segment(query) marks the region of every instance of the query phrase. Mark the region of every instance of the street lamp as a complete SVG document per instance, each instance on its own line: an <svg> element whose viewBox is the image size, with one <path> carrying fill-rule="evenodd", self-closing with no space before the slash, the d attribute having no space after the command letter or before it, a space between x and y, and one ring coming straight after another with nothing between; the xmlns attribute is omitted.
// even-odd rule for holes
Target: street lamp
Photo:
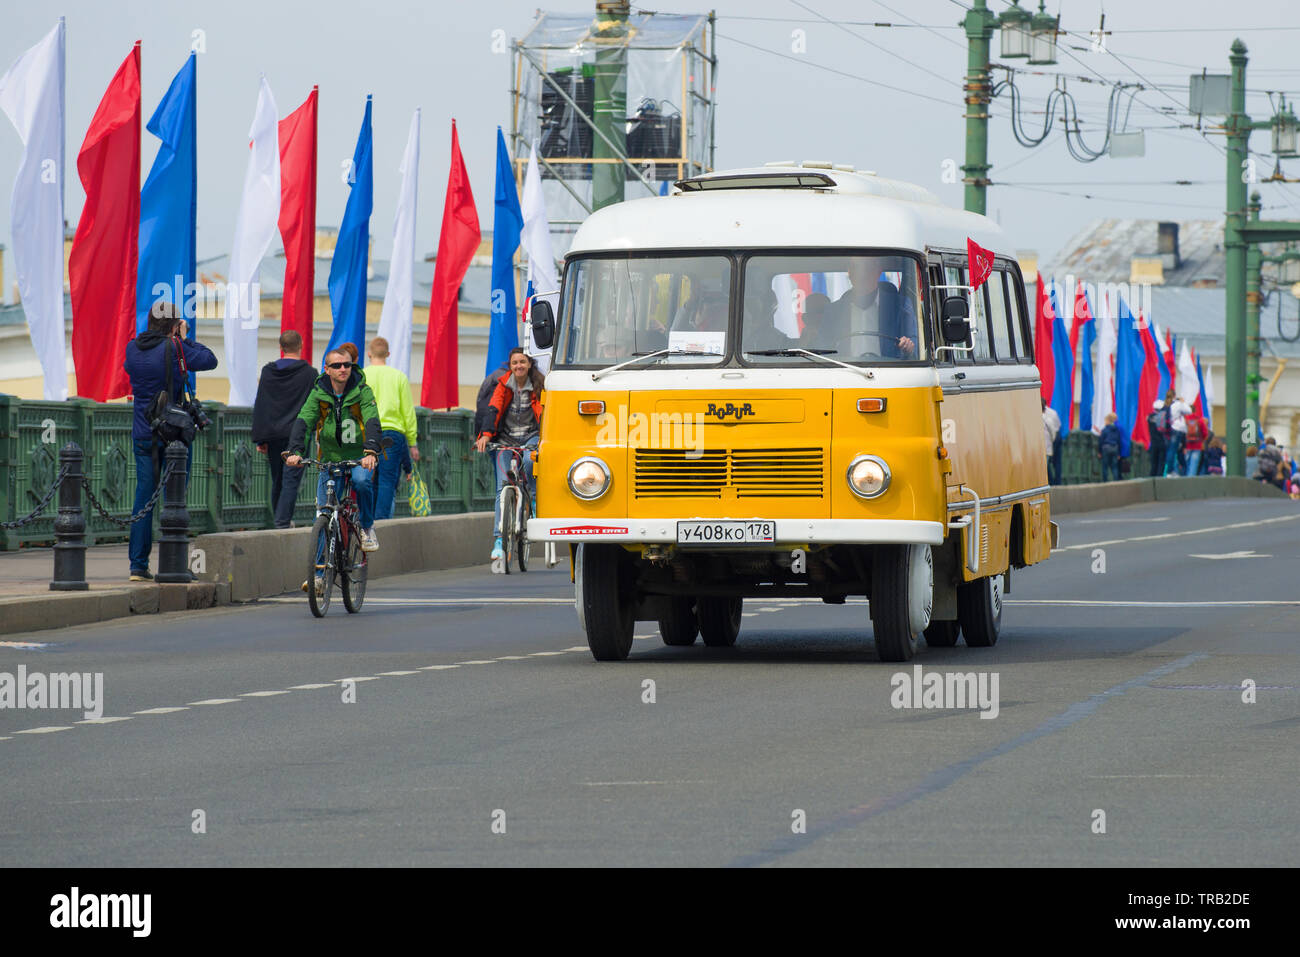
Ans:
<svg viewBox="0 0 1300 957"><path fill-rule="evenodd" d="M997 24L1001 31L1000 44L1000 55L1002 59L1030 57L1031 49L1031 14L1018 6L1019 0L1013 0L1013 5L1002 12L998 19Z"/></svg>
<svg viewBox="0 0 1300 957"><path fill-rule="evenodd" d="M1283 98L1278 111L1274 116L1272 122L1272 152L1278 157L1288 158L1300 156L1300 125L1294 112Z"/></svg>
<svg viewBox="0 0 1300 957"><path fill-rule="evenodd" d="M1056 49L1059 18L1046 13L1044 0L1040 0L1039 12L1031 17L1031 52L1027 62L1032 65L1052 65L1057 64Z"/></svg>

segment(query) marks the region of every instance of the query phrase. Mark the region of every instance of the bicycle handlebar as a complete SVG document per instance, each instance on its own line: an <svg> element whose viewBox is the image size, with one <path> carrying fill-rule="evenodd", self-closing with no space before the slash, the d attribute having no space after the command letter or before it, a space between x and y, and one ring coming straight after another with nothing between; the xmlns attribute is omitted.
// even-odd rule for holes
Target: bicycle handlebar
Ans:
<svg viewBox="0 0 1300 957"><path fill-rule="evenodd" d="M332 467L345 468L354 468L362 466L361 460L345 460L325 462L306 458L301 459L301 467L311 466L323 469ZM282 455L282 459L286 459L291 453L285 451Z"/></svg>

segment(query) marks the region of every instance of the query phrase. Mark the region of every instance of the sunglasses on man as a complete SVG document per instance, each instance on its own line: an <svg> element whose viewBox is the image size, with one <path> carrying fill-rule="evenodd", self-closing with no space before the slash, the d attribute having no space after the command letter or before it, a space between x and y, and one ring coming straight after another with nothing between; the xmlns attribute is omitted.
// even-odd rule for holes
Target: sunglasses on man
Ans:
<svg viewBox="0 0 1300 957"><path fill-rule="evenodd" d="M327 363L327 367L331 369L348 369L353 367L353 363L344 361L346 362Z"/></svg>

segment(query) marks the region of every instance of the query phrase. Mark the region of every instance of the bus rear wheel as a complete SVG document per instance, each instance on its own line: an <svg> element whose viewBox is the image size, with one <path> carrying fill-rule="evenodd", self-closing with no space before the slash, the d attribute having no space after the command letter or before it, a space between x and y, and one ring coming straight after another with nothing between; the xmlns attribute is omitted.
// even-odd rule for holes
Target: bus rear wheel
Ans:
<svg viewBox="0 0 1300 957"><path fill-rule="evenodd" d="M693 646L701 628L694 607L694 599L690 597L673 597L668 600L666 613L658 619L659 630L664 644L670 646Z"/></svg>
<svg viewBox="0 0 1300 957"><path fill-rule="evenodd" d="M701 597L696 600L696 614L698 618L700 631L705 645L711 647L734 647L740 629L743 606L743 597Z"/></svg>
<svg viewBox="0 0 1300 957"><path fill-rule="evenodd" d="M575 565L575 604L591 652L597 661L621 661L627 658L632 645L634 620L632 596L624 589L622 572L625 562L623 549L615 545L583 544L578 546Z"/></svg>
<svg viewBox="0 0 1300 957"><path fill-rule="evenodd" d="M877 548L872 559L872 580L869 604L877 653L881 661L909 661L916 653L918 638L929 627L933 597L933 562L930 545L885 545Z"/></svg>
<svg viewBox="0 0 1300 957"><path fill-rule="evenodd" d="M954 647L960 638L961 630L960 621L947 621L933 620L924 631L926 642L929 647L942 648Z"/></svg>
<svg viewBox="0 0 1300 957"><path fill-rule="evenodd" d="M963 584L958 586L958 610L961 629L968 647L990 647L996 644L999 636L1002 607L1001 575L994 575Z"/></svg>

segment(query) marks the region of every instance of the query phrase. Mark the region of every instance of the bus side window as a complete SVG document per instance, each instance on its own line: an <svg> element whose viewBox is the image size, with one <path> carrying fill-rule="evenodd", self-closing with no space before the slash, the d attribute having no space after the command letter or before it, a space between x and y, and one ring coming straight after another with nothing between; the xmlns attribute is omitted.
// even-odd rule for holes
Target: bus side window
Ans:
<svg viewBox="0 0 1300 957"><path fill-rule="evenodd" d="M1015 362L1014 348L1010 337L1009 318L1005 292L1004 271L996 266L986 285L990 306L989 315L996 358L998 362Z"/></svg>
<svg viewBox="0 0 1300 957"><path fill-rule="evenodd" d="M974 350L972 355L976 362L991 363L995 361L993 351L987 303L987 281L981 288L975 291L971 305L971 320L976 333L973 339ZM963 270L963 277L968 274Z"/></svg>
<svg viewBox="0 0 1300 957"><path fill-rule="evenodd" d="M936 288L946 282L941 265L937 260L933 260L928 264L927 275L928 311L934 320L930 323L930 338L934 344L935 354L939 362L949 364L954 360L952 351L937 352L938 348L945 345L941 330L942 303L944 296L949 290Z"/></svg>
<svg viewBox="0 0 1300 957"><path fill-rule="evenodd" d="M1018 274L1009 268L1005 277L1009 304L1011 308L1011 318L1016 340L1018 361L1022 363L1033 363L1034 357L1030 324L1026 310L1027 306L1023 284L1018 280Z"/></svg>
<svg viewBox="0 0 1300 957"><path fill-rule="evenodd" d="M944 267L944 282L949 286L965 286L967 282L965 275L965 268L949 265ZM969 305L970 297L965 289L949 288L942 290L943 298L958 295L967 300ZM959 364L973 364L975 352L957 352L955 361ZM979 315L972 309L970 315L973 324L977 326L980 322ZM969 337L962 345L969 347L973 344Z"/></svg>

